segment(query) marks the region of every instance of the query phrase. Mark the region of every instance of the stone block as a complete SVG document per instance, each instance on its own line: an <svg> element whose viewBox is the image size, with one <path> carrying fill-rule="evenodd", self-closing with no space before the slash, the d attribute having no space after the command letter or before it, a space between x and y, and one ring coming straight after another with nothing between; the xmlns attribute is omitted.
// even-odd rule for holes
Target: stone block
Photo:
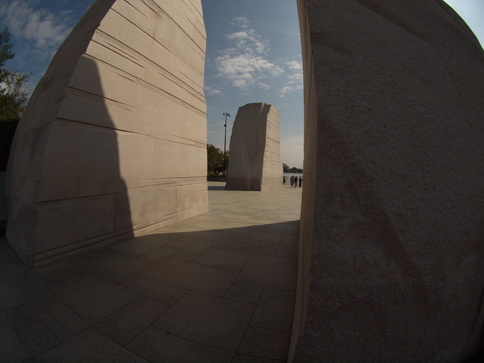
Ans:
<svg viewBox="0 0 484 363"><path fill-rule="evenodd" d="M379 2L371 0L334 1L330 0L299 0L299 8L304 66L305 100L305 157L297 294L290 358L296 361L463 361L476 350L483 323L482 288L484 284L483 258L484 174L483 140L484 58L482 48L465 23L442 1L427 0L412 3L401 0Z"/></svg>
<svg viewBox="0 0 484 363"><path fill-rule="evenodd" d="M283 170L280 155L279 111L274 106L263 103L251 103L239 108L234 122L230 144L230 163L228 169L226 188L234 190L252 190L257 191L274 189L282 185Z"/></svg>
<svg viewBox="0 0 484 363"><path fill-rule="evenodd" d="M137 235L209 211L206 178L206 107L203 91L203 80L206 37L200 1L158 1L152 4L141 1L132 3L110 0L98 0L90 8L59 49L33 94L20 123L13 144L7 177L8 217L7 237L10 243L25 263L33 265L101 246Z"/></svg>

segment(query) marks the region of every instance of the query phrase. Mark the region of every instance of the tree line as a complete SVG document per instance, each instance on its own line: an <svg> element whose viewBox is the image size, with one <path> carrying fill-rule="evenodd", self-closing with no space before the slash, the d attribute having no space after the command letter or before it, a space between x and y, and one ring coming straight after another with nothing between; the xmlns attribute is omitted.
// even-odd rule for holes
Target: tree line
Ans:
<svg viewBox="0 0 484 363"><path fill-rule="evenodd" d="M28 96L27 82L29 78L28 74L6 68L6 62L15 56L12 50L13 45L10 40L11 35L7 27L0 34L0 171L4 171L7 165L11 143L19 120L27 104Z"/></svg>
<svg viewBox="0 0 484 363"><path fill-rule="evenodd" d="M229 159L228 153L226 153L225 164L225 169L224 166L224 156L223 151L212 144L207 144L207 175L210 177L224 176L224 170L228 169ZM287 164L283 163L283 172L290 173L302 173L304 169L300 169L295 167L289 167Z"/></svg>
<svg viewBox="0 0 484 363"><path fill-rule="evenodd" d="M287 164L283 163L283 172L286 173L303 173L303 169L298 168L294 167L289 167Z"/></svg>

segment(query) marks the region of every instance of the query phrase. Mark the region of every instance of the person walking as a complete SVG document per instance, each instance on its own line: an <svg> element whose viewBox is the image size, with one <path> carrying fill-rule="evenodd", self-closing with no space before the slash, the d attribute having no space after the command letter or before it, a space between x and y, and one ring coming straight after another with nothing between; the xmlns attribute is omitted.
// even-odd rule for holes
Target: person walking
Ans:
<svg viewBox="0 0 484 363"><path fill-rule="evenodd" d="M302 185L302 180L303 182L302 176L299 176L299 186L301 189Z"/></svg>
<svg viewBox="0 0 484 363"><path fill-rule="evenodd" d="M294 181L294 177L292 174L290 178L290 183L291 187L293 187Z"/></svg>

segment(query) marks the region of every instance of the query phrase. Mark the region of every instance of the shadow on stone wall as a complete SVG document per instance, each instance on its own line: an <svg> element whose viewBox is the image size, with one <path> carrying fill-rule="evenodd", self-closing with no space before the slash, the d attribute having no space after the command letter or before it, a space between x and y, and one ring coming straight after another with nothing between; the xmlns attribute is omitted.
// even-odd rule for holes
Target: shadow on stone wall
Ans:
<svg viewBox="0 0 484 363"><path fill-rule="evenodd" d="M67 86L62 94L57 114L50 120L41 118L48 116L43 110L51 105L53 92L48 73L41 81L20 124L14 140L8 174L9 220L7 230L7 239L25 263L31 265L40 260L46 262L60 255L78 253L81 249L98 247L120 239L131 238L133 229L127 187L121 175L118 135L113 121L106 107L101 79L95 62L86 56L81 56ZM69 104L74 98L78 108L66 111L63 107L65 103Z"/></svg>

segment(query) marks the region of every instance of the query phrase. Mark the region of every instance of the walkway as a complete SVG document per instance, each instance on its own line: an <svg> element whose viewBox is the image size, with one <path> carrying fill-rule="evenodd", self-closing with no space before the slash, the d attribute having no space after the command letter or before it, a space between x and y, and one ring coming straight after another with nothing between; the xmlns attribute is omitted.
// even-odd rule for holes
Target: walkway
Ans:
<svg viewBox="0 0 484 363"><path fill-rule="evenodd" d="M283 361L286 357L292 319L297 261L297 243L301 197L301 189L284 188L273 192L224 191L222 183L210 182L209 187L210 212L161 229L149 235L133 239L39 268L31 269L21 263L4 239L0 239L0 361L67 361L220 361L235 362L254 361L256 357Z"/></svg>

